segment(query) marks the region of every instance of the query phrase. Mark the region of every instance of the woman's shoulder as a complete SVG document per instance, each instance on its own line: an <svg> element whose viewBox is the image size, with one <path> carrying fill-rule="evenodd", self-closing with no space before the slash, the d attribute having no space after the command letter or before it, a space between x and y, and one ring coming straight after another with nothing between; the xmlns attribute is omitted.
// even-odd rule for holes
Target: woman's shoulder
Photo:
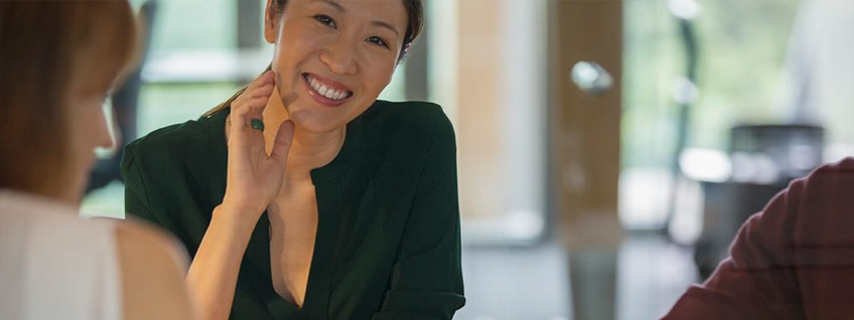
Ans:
<svg viewBox="0 0 854 320"><path fill-rule="evenodd" d="M191 120L183 123L167 126L156 130L130 143L126 148L135 149L153 149L150 151L168 151L175 148L180 149L185 148L189 145L193 145L206 143L210 141L213 126L220 120L220 115L217 114L210 117L205 117L195 120ZM224 126L224 122L220 121Z"/></svg>
<svg viewBox="0 0 854 320"><path fill-rule="evenodd" d="M809 200L818 199L823 203L842 201L848 203L847 199L854 196L854 158L848 157L835 162L827 163L817 168L810 174L805 177L794 180L789 186L786 191L800 198L805 198Z"/></svg>
<svg viewBox="0 0 854 320"><path fill-rule="evenodd" d="M189 259L179 242L164 232L154 227L138 223L125 222L117 225L115 234L121 278L124 300L124 315L130 319L190 319L192 313L189 297L184 284L184 276L189 264Z"/></svg>
<svg viewBox="0 0 854 320"><path fill-rule="evenodd" d="M12 189L0 189L0 217L12 219L16 219L20 218L30 223L41 220L54 220L69 224L79 224L85 227L87 224L80 219L77 210L67 204L46 197Z"/></svg>
<svg viewBox="0 0 854 320"><path fill-rule="evenodd" d="M394 131L394 133L409 138L417 137L422 139L427 138L431 140L440 139L453 141L454 133L452 124L444 110L440 105L429 102L418 101L396 102L378 100L365 115L364 121L368 122L368 126L382 132Z"/></svg>
<svg viewBox="0 0 854 320"><path fill-rule="evenodd" d="M125 152L122 167L130 166L139 161L162 165L175 165L184 166L186 162L197 161L204 161L205 157L199 157L198 154L209 154L216 141L216 125L224 125L224 117L221 113L215 115L164 127L139 138L125 146ZM220 132L225 129L220 128Z"/></svg>
<svg viewBox="0 0 854 320"><path fill-rule="evenodd" d="M189 264L189 257L178 240L158 227L136 219L131 219L123 221L116 221L115 230L115 236L118 247L120 251L124 251L133 255L122 256L122 259L129 259L133 260L143 256L147 255L166 266L174 267L177 270L184 270L188 268ZM132 254L133 252L146 254ZM137 260L140 261L146 261L147 259Z"/></svg>
<svg viewBox="0 0 854 320"><path fill-rule="evenodd" d="M421 101L412 101L394 102L381 100L377 100L366 114L378 118L394 118L398 120L403 120L415 124L420 123L426 125L434 124L438 119L447 118L442 107L436 103Z"/></svg>
<svg viewBox="0 0 854 320"><path fill-rule="evenodd" d="M796 237L788 240L797 243L822 243L820 239L838 236L828 231L832 229L843 230L848 230L854 226L854 217L851 213L854 209L854 178L854 158L847 158L820 166L807 176L792 181L787 188L776 195L759 214L754 215L753 220L768 221L763 224L774 226L773 231L787 230L781 234L789 234ZM847 226L841 229L837 226Z"/></svg>
<svg viewBox="0 0 854 320"><path fill-rule="evenodd" d="M93 311L104 312L108 319L122 316L111 312L121 312L115 305L121 305L121 291L122 283L119 272L122 265L117 259L118 240L116 234L121 221L108 218L86 218L80 216L77 208L70 204L37 195L10 190L0 190L0 242L7 244L0 249L0 260L23 261L27 263L14 265L9 269L3 269L2 273L13 276L28 273L38 275L13 284L12 288L2 288L11 291L28 291L45 298L42 302L55 308L52 313L62 312L72 320ZM71 304L67 298L54 301L48 293L72 291L83 297ZM90 271L99 270L98 274Z"/></svg>
<svg viewBox="0 0 854 320"><path fill-rule="evenodd" d="M847 185L853 183L854 183L854 157L846 157L838 161L825 164L816 169L808 176L804 179L806 183L835 184L843 183Z"/></svg>
<svg viewBox="0 0 854 320"><path fill-rule="evenodd" d="M425 102L393 102L379 101L359 120L358 132L363 132L357 141L364 141L362 149L366 151L361 154L362 162L376 164L381 163L386 172L391 172L388 179L418 181L423 172L439 172L444 169L455 165L456 149L454 130L448 117L439 105Z"/></svg>

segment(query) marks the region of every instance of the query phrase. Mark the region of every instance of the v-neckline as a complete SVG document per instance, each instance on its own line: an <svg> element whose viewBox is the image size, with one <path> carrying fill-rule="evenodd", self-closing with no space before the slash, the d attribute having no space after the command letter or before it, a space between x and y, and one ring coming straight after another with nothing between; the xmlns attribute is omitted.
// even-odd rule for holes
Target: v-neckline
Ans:
<svg viewBox="0 0 854 320"><path fill-rule="evenodd" d="M315 169L310 172L312 182L315 186L315 194L318 210L318 220L317 227L304 300L301 306L280 296L273 287L270 248L270 224L267 211L261 216L251 237L244 256L244 262L241 266L241 277L247 277L253 289L266 306L271 315L278 320L289 320L296 316L308 319L327 319L326 312L333 274L333 255L338 236L338 232L343 199L340 176L349 169L354 158L358 156L362 139L361 120L366 112L347 124L347 135L340 152L330 163L323 167ZM227 108L221 112L210 116L212 124L210 128L217 160L221 161L219 168L224 182L227 172L227 147L225 139L225 120L231 109ZM253 272L262 276L250 276Z"/></svg>
<svg viewBox="0 0 854 320"><path fill-rule="evenodd" d="M290 292L285 284L287 281L284 279L278 279L283 281L283 287L278 289L286 290L295 300L291 300L284 296L282 294L276 287L276 269L272 262L277 261L273 259L281 259L281 251L275 254L272 250L274 247L272 227L272 221L269 220L270 216L269 210L267 213L267 220L268 224L267 233L269 235L268 242L270 250L269 252L271 260L271 282L275 292L283 299L295 305L295 308L300 309L305 306L308 296L308 290L309 286L308 279L310 279L312 273L312 265L317 255L317 239L320 219L319 218L319 210L315 202L315 210L314 214L317 216L314 225L313 243L311 245L311 258L308 262L308 278L303 289L302 296L303 294L302 305L296 302L296 298L293 292ZM278 276L284 278L287 276L280 271ZM314 201L317 201L316 191L314 191ZM284 250L285 249L284 245L280 249ZM281 269L281 264L278 268Z"/></svg>
<svg viewBox="0 0 854 320"><path fill-rule="evenodd" d="M327 180L322 188L318 187L316 193L318 204L318 224L315 236L315 245L312 255L304 300L302 306L284 298L275 291L272 280L272 272L270 250L270 225L267 211L260 219L247 248L246 257L254 268L262 273L263 277L253 282L253 287L265 303L273 317L280 320L291 319L288 315L303 315L309 319L325 319L325 312L328 301L332 277L332 262L339 224L338 223L341 210L341 191L335 180Z"/></svg>

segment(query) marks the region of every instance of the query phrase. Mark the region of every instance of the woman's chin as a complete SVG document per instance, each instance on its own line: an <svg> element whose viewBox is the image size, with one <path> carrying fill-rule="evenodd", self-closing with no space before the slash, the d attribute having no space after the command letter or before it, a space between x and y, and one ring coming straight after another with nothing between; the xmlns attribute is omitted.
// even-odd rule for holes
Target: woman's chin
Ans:
<svg viewBox="0 0 854 320"><path fill-rule="evenodd" d="M332 119L326 119L325 117L301 115L292 113L291 118L294 122L297 131L302 131L307 133L320 134L329 133L341 128L347 124L340 121L336 121Z"/></svg>
<svg viewBox="0 0 854 320"><path fill-rule="evenodd" d="M355 118L352 114L354 111L352 106L348 106L336 108L328 108L312 105L293 105L289 110L290 119L294 121L297 130L318 134L333 132L346 126L349 121Z"/></svg>

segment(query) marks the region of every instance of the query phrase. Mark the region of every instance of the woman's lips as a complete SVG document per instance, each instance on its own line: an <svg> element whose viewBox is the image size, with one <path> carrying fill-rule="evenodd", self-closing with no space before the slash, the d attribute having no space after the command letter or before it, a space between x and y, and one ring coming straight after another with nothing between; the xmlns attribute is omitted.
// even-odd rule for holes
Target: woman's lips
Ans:
<svg viewBox="0 0 854 320"><path fill-rule="evenodd" d="M339 106L347 102L353 95L352 91L342 84L314 74L305 73L301 75L305 81L308 93L314 100L326 106L333 107Z"/></svg>

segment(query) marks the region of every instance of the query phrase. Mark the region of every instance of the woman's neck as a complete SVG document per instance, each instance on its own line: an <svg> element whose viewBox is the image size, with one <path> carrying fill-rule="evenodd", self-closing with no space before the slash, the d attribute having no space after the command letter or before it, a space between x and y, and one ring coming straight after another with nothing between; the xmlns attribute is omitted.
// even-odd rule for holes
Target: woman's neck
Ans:
<svg viewBox="0 0 854 320"><path fill-rule="evenodd" d="M331 132L322 134L316 134L300 130L298 126L295 131L294 138L290 149L285 179L292 182L302 181L310 179L310 171L313 169L323 167L332 161L339 153L343 146L346 134L346 126Z"/></svg>
<svg viewBox="0 0 854 320"><path fill-rule="evenodd" d="M289 153L287 167L285 173L285 182L290 183L310 181L310 170L321 167L331 162L338 154L343 146L346 134L346 126L326 133L313 133L296 126L293 139ZM271 152L279 126L290 117L275 89L273 94L263 114L266 129L264 133L266 142L267 152Z"/></svg>

